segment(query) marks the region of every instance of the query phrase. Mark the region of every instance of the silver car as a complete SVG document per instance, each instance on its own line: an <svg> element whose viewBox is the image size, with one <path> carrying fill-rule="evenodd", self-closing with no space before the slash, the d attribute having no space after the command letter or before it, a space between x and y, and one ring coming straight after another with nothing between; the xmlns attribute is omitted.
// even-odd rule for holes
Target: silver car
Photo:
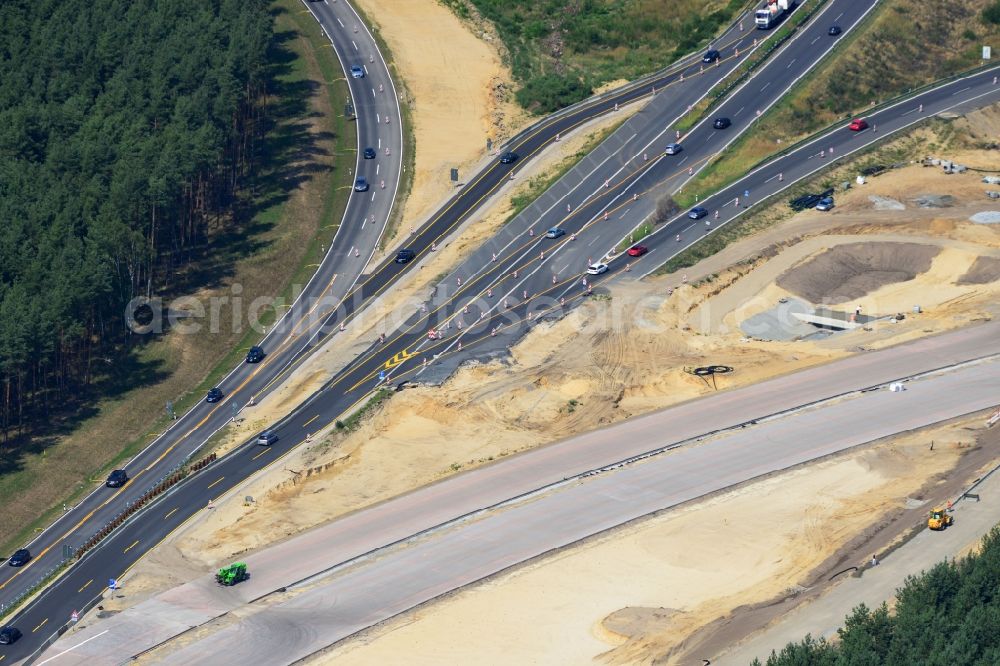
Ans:
<svg viewBox="0 0 1000 666"><path fill-rule="evenodd" d="M675 155L683 150L681 144L677 143L669 143L665 148L665 154L670 155Z"/></svg>
<svg viewBox="0 0 1000 666"><path fill-rule="evenodd" d="M259 436L257 440L257 444L264 446L269 446L274 443L279 439L277 435L272 431L263 431Z"/></svg>
<svg viewBox="0 0 1000 666"><path fill-rule="evenodd" d="M824 197L816 204L815 209L819 211L827 211L831 210L835 206L833 197Z"/></svg>

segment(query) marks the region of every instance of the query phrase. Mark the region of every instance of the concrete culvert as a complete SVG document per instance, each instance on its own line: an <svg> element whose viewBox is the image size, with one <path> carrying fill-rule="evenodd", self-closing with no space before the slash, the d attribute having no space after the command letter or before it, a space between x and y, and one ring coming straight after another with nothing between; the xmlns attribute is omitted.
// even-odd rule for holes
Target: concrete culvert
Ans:
<svg viewBox="0 0 1000 666"><path fill-rule="evenodd" d="M786 271L776 280L779 286L815 304L828 303L840 303L857 299L885 285L908 281L929 269L933 259L940 251L938 247L914 243L855 243L836 246L817 256Z"/></svg>

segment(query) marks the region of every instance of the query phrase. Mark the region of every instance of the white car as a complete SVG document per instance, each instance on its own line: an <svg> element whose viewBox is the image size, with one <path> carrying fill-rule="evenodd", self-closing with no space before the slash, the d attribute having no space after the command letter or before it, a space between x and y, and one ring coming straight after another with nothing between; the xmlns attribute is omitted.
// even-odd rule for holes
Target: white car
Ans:
<svg viewBox="0 0 1000 666"><path fill-rule="evenodd" d="M608 271L608 265L604 263L591 264L587 269L587 273L591 275L597 275L602 274Z"/></svg>

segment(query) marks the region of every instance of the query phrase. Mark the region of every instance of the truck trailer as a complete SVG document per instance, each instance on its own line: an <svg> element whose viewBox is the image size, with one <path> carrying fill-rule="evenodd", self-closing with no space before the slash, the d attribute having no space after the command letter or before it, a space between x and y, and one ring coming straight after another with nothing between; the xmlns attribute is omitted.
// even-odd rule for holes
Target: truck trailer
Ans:
<svg viewBox="0 0 1000 666"><path fill-rule="evenodd" d="M786 13L787 14L794 5L792 0L766 0L760 8L755 12L755 20L757 29L764 30L770 29L779 23Z"/></svg>

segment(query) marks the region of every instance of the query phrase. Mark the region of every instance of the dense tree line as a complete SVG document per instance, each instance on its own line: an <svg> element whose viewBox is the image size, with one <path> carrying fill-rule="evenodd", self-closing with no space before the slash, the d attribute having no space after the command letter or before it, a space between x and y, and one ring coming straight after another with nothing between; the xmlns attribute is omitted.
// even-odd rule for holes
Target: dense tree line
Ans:
<svg viewBox="0 0 1000 666"><path fill-rule="evenodd" d="M839 643L833 644L808 638L797 644L791 644L767 660L767 666L976 666L994 666L1000 663L1000 527L995 529L985 537L980 553L955 562L942 562L920 576L910 577L897 594L897 602L893 614L884 605L873 611L862 605L855 609L839 631Z"/></svg>
<svg viewBox="0 0 1000 666"><path fill-rule="evenodd" d="M231 224L236 202L257 165L263 122L268 48L274 29L266 0L4 0L0 5L0 389L0 429L5 443L35 414L44 412L84 389L94 378L96 358L113 361L127 346L123 310L134 296L155 294L166 286L168 278L198 259L198 250L214 225Z"/></svg>
<svg viewBox="0 0 1000 666"><path fill-rule="evenodd" d="M533 0L441 0L463 18L471 17L470 6L495 25L509 51L511 69L521 86L517 93L518 103L533 111L550 112L586 98L596 86L619 78L631 79L660 68L697 48L715 34L720 26L730 21L747 4L742 0Z"/></svg>

